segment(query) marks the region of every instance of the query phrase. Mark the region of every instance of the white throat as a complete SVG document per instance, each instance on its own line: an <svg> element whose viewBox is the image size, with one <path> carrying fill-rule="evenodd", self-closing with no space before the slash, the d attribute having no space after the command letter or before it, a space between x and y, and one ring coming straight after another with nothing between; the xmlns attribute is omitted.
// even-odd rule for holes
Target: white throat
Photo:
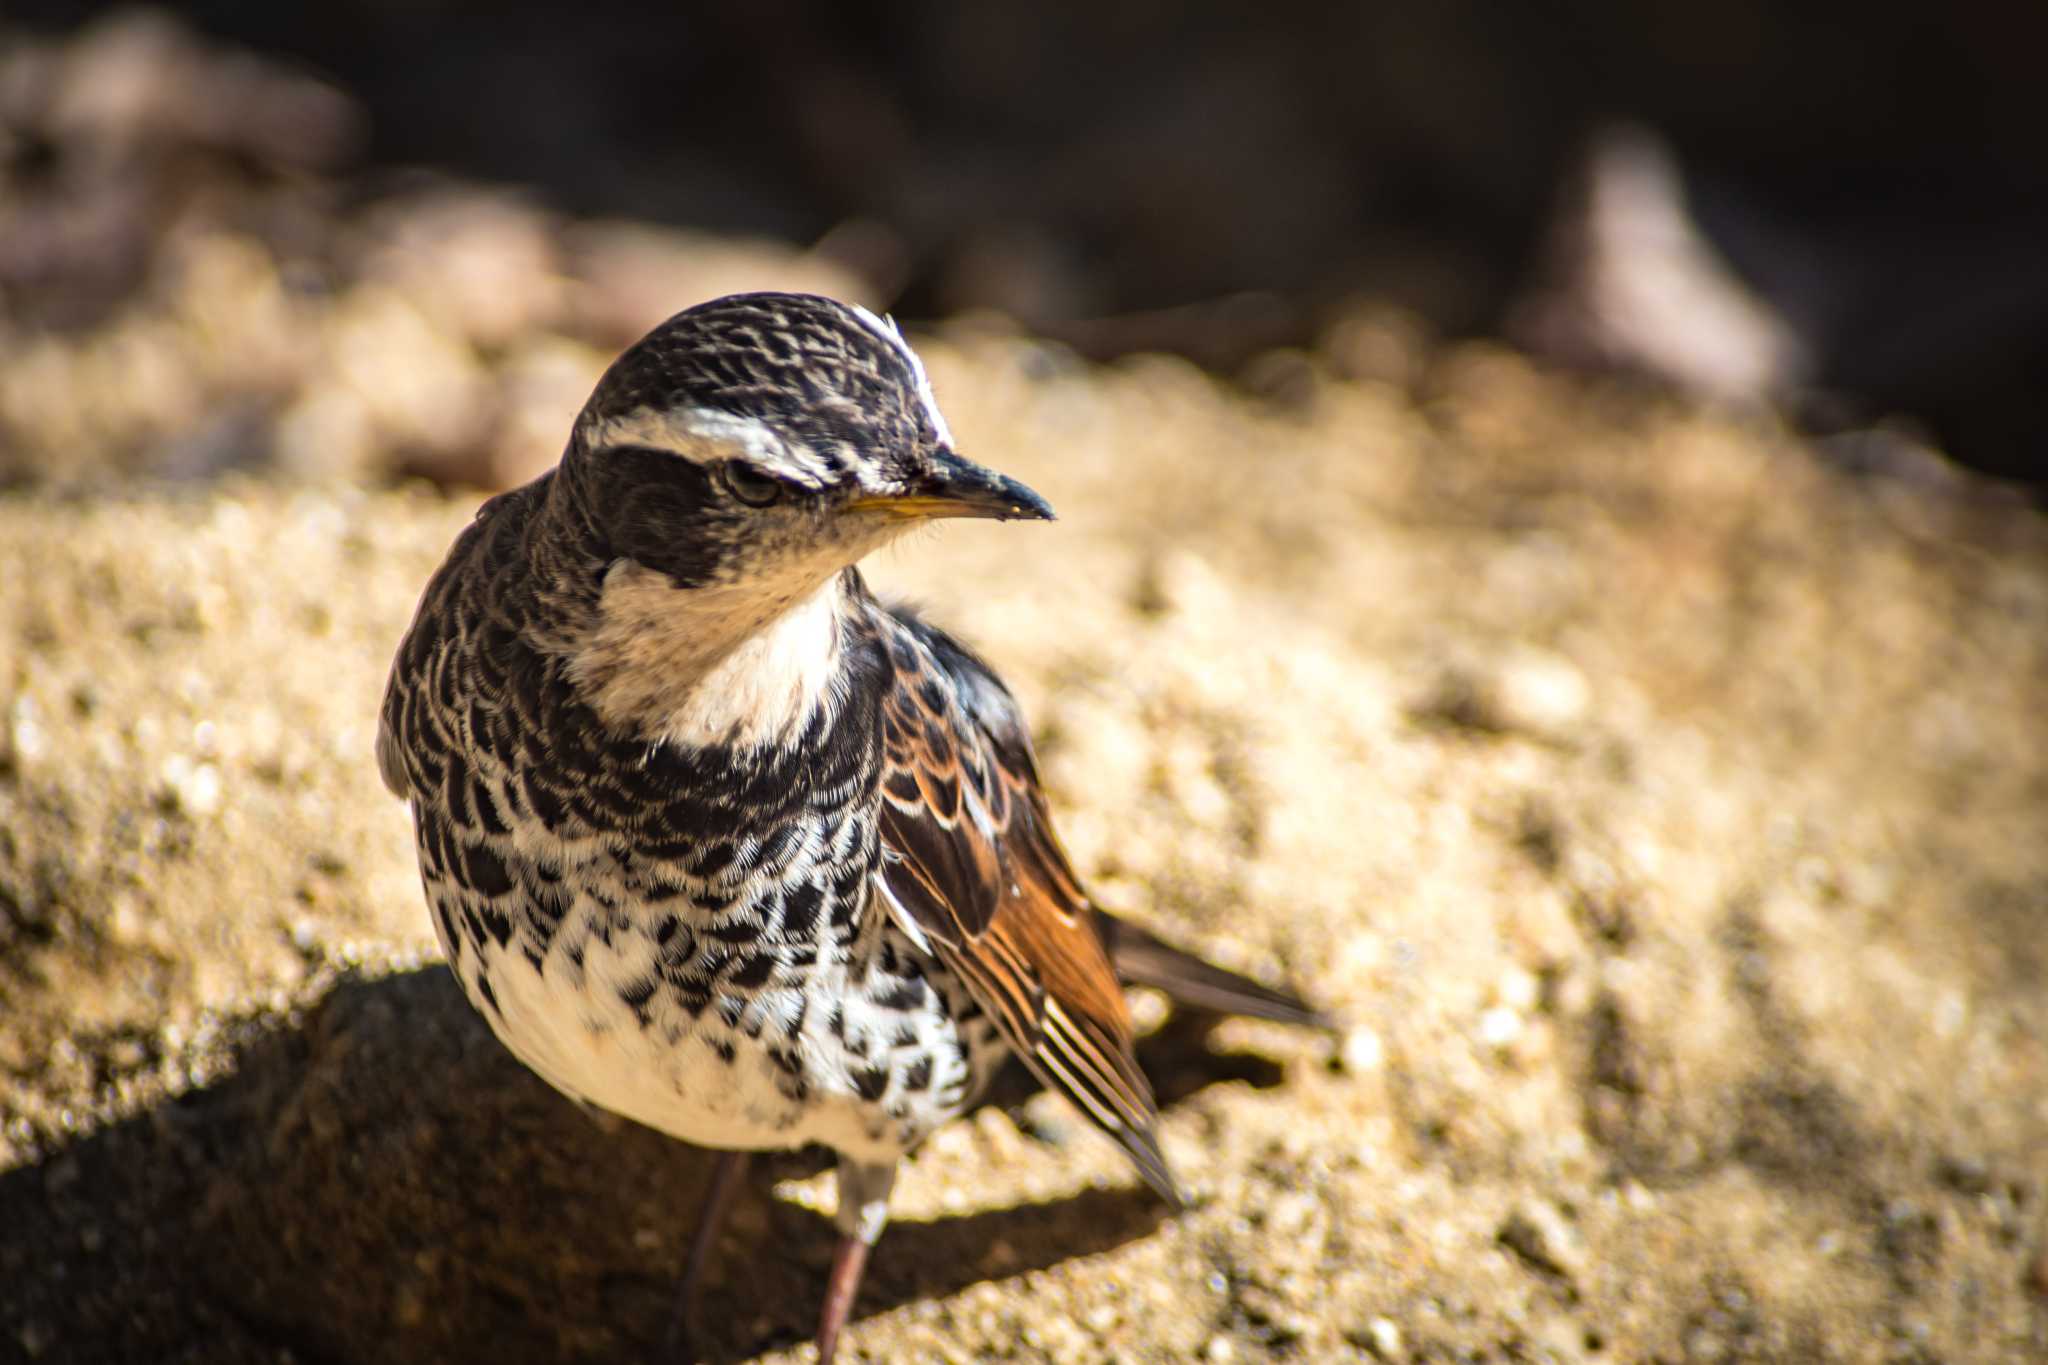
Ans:
<svg viewBox="0 0 2048 1365"><path fill-rule="evenodd" d="M833 704L832 683L840 658L839 610L844 596L837 573L822 584L779 594L760 585L677 588L665 574L625 560L608 571L600 594L598 623L573 651L569 674L603 722L636 730L648 740L695 747L771 743L807 722L819 706Z"/></svg>

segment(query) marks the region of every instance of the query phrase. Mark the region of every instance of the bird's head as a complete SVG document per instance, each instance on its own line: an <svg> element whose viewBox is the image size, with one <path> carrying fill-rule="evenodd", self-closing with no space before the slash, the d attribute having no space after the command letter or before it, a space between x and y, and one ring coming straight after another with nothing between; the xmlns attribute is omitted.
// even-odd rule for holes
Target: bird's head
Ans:
<svg viewBox="0 0 2048 1365"><path fill-rule="evenodd" d="M776 596L798 596L909 527L936 518L1051 519L1050 506L1028 487L957 454L920 361L893 324L861 308L810 295L757 293L718 298L671 317L618 358L600 381L577 421L564 462L564 482L617 556L665 573L676 587L740 589L757 585Z"/></svg>

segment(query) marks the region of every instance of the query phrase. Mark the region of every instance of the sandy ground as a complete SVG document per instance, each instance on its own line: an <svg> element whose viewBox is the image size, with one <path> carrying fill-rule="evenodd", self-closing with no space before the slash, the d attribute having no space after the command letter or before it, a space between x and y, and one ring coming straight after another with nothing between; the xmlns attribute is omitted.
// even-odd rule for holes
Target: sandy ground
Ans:
<svg viewBox="0 0 2048 1365"><path fill-rule="evenodd" d="M1488 349L1416 358L1413 389L1333 379L1344 354L1276 358L1259 404L1163 360L1092 371L1017 338L963 335L926 349L965 448L1040 488L1063 513L1053 526L960 526L883 556L873 573L979 643L1015 683L1036 724L1067 843L1104 902L1230 964L1292 984L1343 1018L1342 1036L1176 1018L1146 1040L1171 1156L1200 1199L1171 1219L1071 1110L1023 1088L937 1135L909 1166L847 1345L867 1360L2020 1361L2048 1356L2048 542L2038 517L1976 494L1845 477L1774 427L1562 384ZM504 1055L437 963L401 811L379 788L370 751L375 699L416 592L474 500L230 479L88 499L18 493L0 502L0 1358L76 1362L543 1362L635 1359L659 1336L707 1158L643 1130L607 1133ZM830 1244L822 1163L800 1155L759 1167L719 1252L704 1334L728 1359L803 1360Z"/></svg>

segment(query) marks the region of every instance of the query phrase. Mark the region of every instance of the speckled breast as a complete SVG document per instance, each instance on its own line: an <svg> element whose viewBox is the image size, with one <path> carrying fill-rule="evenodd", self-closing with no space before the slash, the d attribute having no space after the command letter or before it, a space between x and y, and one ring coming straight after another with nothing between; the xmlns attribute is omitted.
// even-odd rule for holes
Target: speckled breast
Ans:
<svg viewBox="0 0 2048 1365"><path fill-rule="evenodd" d="M410 777L422 872L439 935L465 992L511 1050L561 1091L688 1140L726 1147L778 1147L820 1141L853 1153L899 1154L970 1099L995 1047L968 994L869 906L881 852L877 829L873 727L850 708L817 717L795 743L743 750L691 749L605 739L557 692L554 706L487 704L402 709L397 721Z"/></svg>

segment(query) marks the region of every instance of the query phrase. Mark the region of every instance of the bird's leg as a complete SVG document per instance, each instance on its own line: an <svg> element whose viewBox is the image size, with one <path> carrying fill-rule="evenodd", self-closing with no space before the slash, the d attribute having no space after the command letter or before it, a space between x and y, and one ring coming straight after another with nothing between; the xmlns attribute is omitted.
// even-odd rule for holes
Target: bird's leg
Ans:
<svg viewBox="0 0 2048 1365"><path fill-rule="evenodd" d="M817 1337L820 1365L831 1365L840 1333L848 1321L855 1302L869 1252L887 1224L889 1199L897 1171L895 1163L875 1164L856 1162L842 1155L838 1164L838 1204L835 1221L842 1234L835 1254L820 1315Z"/></svg>
<svg viewBox="0 0 2048 1365"><path fill-rule="evenodd" d="M853 1234L843 1234L836 1248L817 1331L819 1365L831 1365L840 1333L849 1318L870 1248L869 1244Z"/></svg>
<svg viewBox="0 0 2048 1365"><path fill-rule="evenodd" d="M680 1362L690 1355L690 1329L705 1267L749 1162L749 1153L742 1151L722 1151L718 1153L690 1241L666 1341L669 1359Z"/></svg>

